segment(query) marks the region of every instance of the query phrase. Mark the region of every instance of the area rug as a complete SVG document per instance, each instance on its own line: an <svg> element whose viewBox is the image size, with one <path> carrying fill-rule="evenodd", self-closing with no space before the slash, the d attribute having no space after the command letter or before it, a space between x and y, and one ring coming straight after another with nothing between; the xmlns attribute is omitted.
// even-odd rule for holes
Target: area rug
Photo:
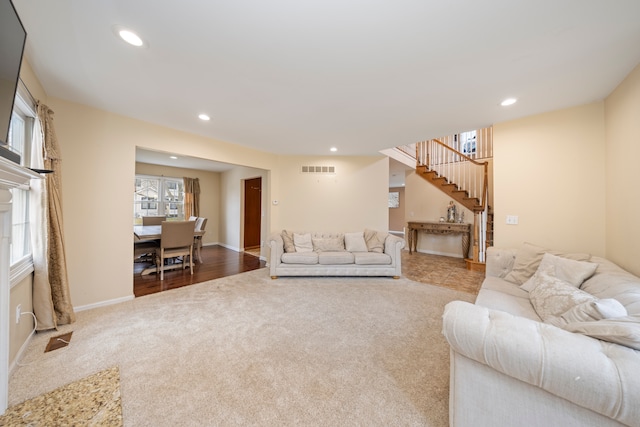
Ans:
<svg viewBox="0 0 640 427"><path fill-rule="evenodd" d="M64 386L11 407L0 418L0 426L76 426L85 425L118 427L122 425L122 415L119 378L119 371L117 367L113 367Z"/></svg>
<svg viewBox="0 0 640 427"><path fill-rule="evenodd" d="M18 402L69 381L69 375L82 375L119 365L124 426L173 426L177 425L272 426L326 425L337 426L448 426L449 348L441 333L443 308L448 301L459 299L472 302L474 295L405 279L353 277L349 278L270 278L267 268L249 272L139 298L120 304L79 312L75 324L62 327L57 334L73 328L73 339L69 346L46 354L41 351L49 337L39 333L25 352L24 361L31 363L16 370L10 381L9 398Z"/></svg>

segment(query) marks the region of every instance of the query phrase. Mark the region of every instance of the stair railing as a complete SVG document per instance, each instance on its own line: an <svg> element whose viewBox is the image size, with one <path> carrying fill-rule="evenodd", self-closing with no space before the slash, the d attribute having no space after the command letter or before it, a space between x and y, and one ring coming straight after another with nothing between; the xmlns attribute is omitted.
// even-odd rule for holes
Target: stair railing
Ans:
<svg viewBox="0 0 640 427"><path fill-rule="evenodd" d="M483 211L486 205L486 196L488 188L488 163L477 161L458 151L437 139L427 140L416 144L416 161L418 167L424 166L429 170L435 171L438 175L444 177L451 183L455 183L460 190L467 191L469 197L477 199L479 204L473 210Z"/></svg>
<svg viewBox="0 0 640 427"><path fill-rule="evenodd" d="M473 254L472 258L474 262L485 262L486 238L488 200L488 163L477 161L437 139L426 140L416 144L416 167L422 167L435 172L440 176L446 178L449 183L457 184L458 189L466 191L469 197L477 199L472 208L474 214L474 231Z"/></svg>

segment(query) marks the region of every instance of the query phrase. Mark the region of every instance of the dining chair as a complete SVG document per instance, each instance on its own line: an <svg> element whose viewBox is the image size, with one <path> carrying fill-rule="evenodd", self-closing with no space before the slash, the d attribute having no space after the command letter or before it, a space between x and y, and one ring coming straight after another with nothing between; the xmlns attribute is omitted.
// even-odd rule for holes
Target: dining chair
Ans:
<svg viewBox="0 0 640 427"><path fill-rule="evenodd" d="M190 272L193 276L193 253L194 239L195 221L164 221L162 224L161 237L159 251L156 251L156 272L160 271L160 278L164 281L164 260L181 256L183 257L182 265L184 270L188 258Z"/></svg>
<svg viewBox="0 0 640 427"><path fill-rule="evenodd" d="M162 225L162 221L166 221L166 216L143 216L142 219L142 224L143 226L148 225Z"/></svg>
<svg viewBox="0 0 640 427"><path fill-rule="evenodd" d="M199 236L194 236L194 245L198 255L197 257L200 262L202 262L200 254L202 246L202 240L203 236L201 235ZM207 223L207 218L203 217L197 217L195 225L195 231L204 231Z"/></svg>

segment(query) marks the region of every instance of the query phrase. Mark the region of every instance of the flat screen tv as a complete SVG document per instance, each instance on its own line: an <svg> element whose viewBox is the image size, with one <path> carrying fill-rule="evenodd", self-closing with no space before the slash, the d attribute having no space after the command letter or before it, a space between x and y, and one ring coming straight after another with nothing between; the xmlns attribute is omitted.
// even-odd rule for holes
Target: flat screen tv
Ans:
<svg viewBox="0 0 640 427"><path fill-rule="evenodd" d="M16 92L20 74L21 65L27 34L11 0L0 0L0 156L20 164L20 155L12 150L8 145L9 130Z"/></svg>

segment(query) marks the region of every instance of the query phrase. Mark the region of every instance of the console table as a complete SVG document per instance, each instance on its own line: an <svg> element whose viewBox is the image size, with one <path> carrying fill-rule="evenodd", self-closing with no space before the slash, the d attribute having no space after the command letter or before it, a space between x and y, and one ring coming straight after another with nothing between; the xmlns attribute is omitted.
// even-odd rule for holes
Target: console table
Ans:
<svg viewBox="0 0 640 427"><path fill-rule="evenodd" d="M437 234L441 235L456 234L462 234L462 250L463 258L467 258L469 250L470 244L471 224L465 223L432 222L408 222L408 240L409 252L416 251L417 245L418 232L422 231L428 234Z"/></svg>

